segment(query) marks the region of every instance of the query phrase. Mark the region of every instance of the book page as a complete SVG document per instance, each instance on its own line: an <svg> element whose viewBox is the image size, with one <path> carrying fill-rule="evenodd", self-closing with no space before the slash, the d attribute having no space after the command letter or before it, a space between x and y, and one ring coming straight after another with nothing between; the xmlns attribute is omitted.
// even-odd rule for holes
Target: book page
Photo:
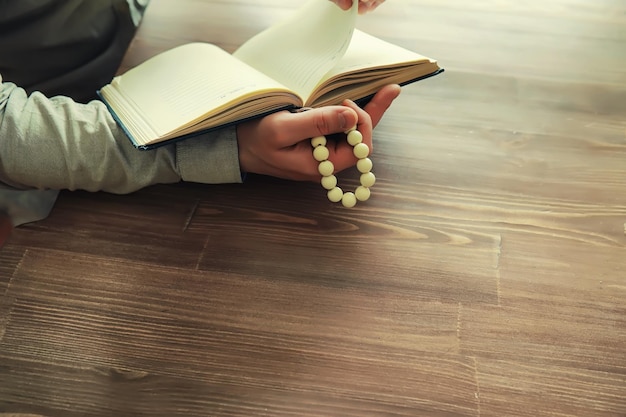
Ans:
<svg viewBox="0 0 626 417"><path fill-rule="evenodd" d="M133 112L139 114L145 123L140 128L151 132L132 132L141 136L162 136L183 126L189 125L210 114L221 112L224 108L242 98L261 91L289 91L286 87L236 59L226 52L214 45L203 43L191 43L169 50L154 57L114 79L110 85L116 92L116 108L122 102L123 109L115 109L122 119L127 117L131 119L121 121L132 126ZM109 86L100 90L106 100Z"/></svg>
<svg viewBox="0 0 626 417"><path fill-rule="evenodd" d="M310 0L286 20L267 29L243 44L233 55L239 59L285 85L300 95L305 101L323 76L339 61L347 49L355 26L359 2L355 0L351 10L343 11L335 4L327 0Z"/></svg>
<svg viewBox="0 0 626 417"><path fill-rule="evenodd" d="M350 45L343 57L323 77L322 82L326 80L345 73L353 71L367 69L369 70L384 67L395 66L406 63L429 63L431 59L419 54L370 35L359 30L355 30Z"/></svg>
<svg viewBox="0 0 626 417"><path fill-rule="evenodd" d="M355 100L371 95L383 86L392 83L401 85L429 74L436 72L439 68L436 61L412 51L385 41L355 29L349 48L344 55L337 63L322 79L313 93L305 102L305 106L320 106L336 104L347 98Z"/></svg>

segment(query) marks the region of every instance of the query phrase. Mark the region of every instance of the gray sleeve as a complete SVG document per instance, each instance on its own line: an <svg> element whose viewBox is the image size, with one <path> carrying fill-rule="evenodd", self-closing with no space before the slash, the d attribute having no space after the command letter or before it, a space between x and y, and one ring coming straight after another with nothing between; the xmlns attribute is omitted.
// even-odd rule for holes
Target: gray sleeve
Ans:
<svg viewBox="0 0 626 417"><path fill-rule="evenodd" d="M241 182L241 177L235 128L227 128L149 151L137 151L114 121L105 106L99 100L85 104L79 104L65 97L48 98L37 92L29 96L20 88L11 83L2 83L0 77L0 182L16 189L59 189L101 191L121 194L131 192L152 184L188 181L207 183Z"/></svg>

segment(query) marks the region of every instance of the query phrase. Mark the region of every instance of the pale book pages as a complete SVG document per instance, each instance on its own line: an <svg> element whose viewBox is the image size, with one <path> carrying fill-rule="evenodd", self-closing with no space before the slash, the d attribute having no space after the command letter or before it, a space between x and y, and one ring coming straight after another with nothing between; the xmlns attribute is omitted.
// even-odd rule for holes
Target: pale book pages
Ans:
<svg viewBox="0 0 626 417"><path fill-rule="evenodd" d="M403 85L441 72L435 61L358 31L354 27L358 10L355 3L350 11L343 11L332 2L325 0L311 0L287 20L268 29L244 44L234 56L212 44L204 43L187 44L162 53L117 77L98 92L135 145L142 149L147 149L167 140L178 138L292 107L317 107L342 103L343 99L366 100L385 84L395 83Z"/></svg>
<svg viewBox="0 0 626 417"><path fill-rule="evenodd" d="M358 1L354 1L352 8L348 11L344 11L331 1L317 0L310 0L286 20L272 26L244 43L233 55L239 59L288 87L302 97L305 102L313 92L319 81L341 58L348 48L355 27L358 10Z"/></svg>
<svg viewBox="0 0 626 417"><path fill-rule="evenodd" d="M138 144L144 144L155 137L174 136L185 128L196 124L207 117L224 111L234 104L261 92L283 92L281 103L277 107L285 107L285 101L291 101L296 105L301 100L293 97L285 99L286 95L294 96L285 86L237 60L219 47L205 43L191 43L173 49L151 58L139 66L114 79L110 85L102 88L101 92L104 98L115 108L119 118L133 133L133 137Z"/></svg>
<svg viewBox="0 0 626 417"><path fill-rule="evenodd" d="M355 29L349 46L343 57L324 75L316 86L314 93L305 101L305 105L317 107L339 102L346 98L357 97L363 97L376 92L383 86L391 82L400 84L435 72L438 68L437 62L427 57ZM341 88L350 85L349 89Z"/></svg>
<svg viewBox="0 0 626 417"><path fill-rule="evenodd" d="M404 63L413 65L421 63L428 64L436 62L429 58L378 38L363 32L357 29L354 32L350 45L343 57L338 61L334 67L329 70L321 80L319 84L321 85L335 77L365 70L370 71L374 71L380 69L397 67Z"/></svg>

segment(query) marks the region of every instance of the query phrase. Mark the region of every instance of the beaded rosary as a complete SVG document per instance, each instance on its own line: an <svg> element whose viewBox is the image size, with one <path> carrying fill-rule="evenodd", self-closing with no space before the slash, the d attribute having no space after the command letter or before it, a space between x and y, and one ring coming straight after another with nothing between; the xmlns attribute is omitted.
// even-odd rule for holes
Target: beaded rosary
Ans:
<svg viewBox="0 0 626 417"><path fill-rule="evenodd" d="M364 201L368 200L371 194L370 189L374 184L376 180L375 176L371 171L373 165L372 161L368 158L369 152L369 148L366 144L362 142L362 135L355 127L347 131L347 141L353 148L353 153L358 159L357 168L360 173L360 186L353 192L344 192L341 188L337 186L337 179L334 174L334 166L332 162L328 160L329 155L329 151L326 146L327 140L325 136L318 136L311 139L311 144L313 148L313 156L315 160L319 162L318 171L322 175L321 182L322 187L326 190L328 199L332 202L341 202L344 207L350 208L355 206L358 201Z"/></svg>

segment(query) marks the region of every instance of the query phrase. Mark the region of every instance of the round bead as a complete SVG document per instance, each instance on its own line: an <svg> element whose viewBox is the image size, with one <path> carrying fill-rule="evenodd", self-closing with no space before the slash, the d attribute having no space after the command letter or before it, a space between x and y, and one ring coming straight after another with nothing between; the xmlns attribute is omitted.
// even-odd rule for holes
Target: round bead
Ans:
<svg viewBox="0 0 626 417"><path fill-rule="evenodd" d="M321 180L321 185L327 190L332 190L337 185L338 181L335 175L331 175L329 176L323 176Z"/></svg>
<svg viewBox="0 0 626 417"><path fill-rule="evenodd" d="M319 162L327 160L329 156L329 151L327 147L323 145L321 145L314 148L313 153L314 158Z"/></svg>
<svg viewBox="0 0 626 417"><path fill-rule="evenodd" d="M318 169L319 173L323 176L329 176L333 174L334 172L334 166L332 162L328 160L324 160L326 161L323 161L319 164Z"/></svg>
<svg viewBox="0 0 626 417"><path fill-rule="evenodd" d="M359 186L355 191L355 195L357 200L361 201L365 201L369 199L371 194L371 192L369 188L363 186Z"/></svg>
<svg viewBox="0 0 626 417"><path fill-rule="evenodd" d="M357 199L354 193L350 192L345 192L347 193L344 193L342 198L341 201L343 206L349 208L353 207L357 204Z"/></svg>
<svg viewBox="0 0 626 417"><path fill-rule="evenodd" d="M321 146L325 146L327 142L327 140L325 136L318 136L311 139L311 145L314 147Z"/></svg>
<svg viewBox="0 0 626 417"><path fill-rule="evenodd" d="M359 143L354 146L353 152L356 157L360 159L366 158L369 154L369 147L364 143Z"/></svg>
<svg viewBox="0 0 626 417"><path fill-rule="evenodd" d="M369 199L371 195L370 187L374 185L376 178L372 172L373 164L371 160L367 157L370 151L369 147L364 143L362 134L357 130L357 126L346 131L347 139L348 143L352 146L354 155L359 159L357 162L357 168L361 174L360 179L361 185L353 192L348 192L344 193L342 189L337 186L338 181L336 176L333 175L335 168L333 163L327 159L330 152L326 145L327 141L326 136L318 136L310 139L315 160L319 162L318 171L322 175L321 182L322 187L327 190L327 196L330 201L335 203L341 202L343 206L350 208L354 207L358 201L365 201Z"/></svg>
<svg viewBox="0 0 626 417"><path fill-rule="evenodd" d="M376 178L374 174L370 172L366 173L365 173L360 176L360 182L363 187L365 187L369 188L373 186L375 184Z"/></svg>
<svg viewBox="0 0 626 417"><path fill-rule="evenodd" d="M343 197L343 193L342 189L338 187L334 187L334 188L328 191L327 196L330 201L335 203L341 201Z"/></svg>
<svg viewBox="0 0 626 417"><path fill-rule="evenodd" d="M360 173L366 173L371 171L373 167L373 162L368 158L362 158L364 159L359 159L357 163L357 168Z"/></svg>
<svg viewBox="0 0 626 417"><path fill-rule="evenodd" d="M357 129L357 125L354 125L354 126L344 132L347 134L352 131L355 131Z"/></svg>
<svg viewBox="0 0 626 417"><path fill-rule="evenodd" d="M347 139L348 143L352 146L354 146L362 142L363 137L361 133L357 130L351 130L347 135Z"/></svg>

